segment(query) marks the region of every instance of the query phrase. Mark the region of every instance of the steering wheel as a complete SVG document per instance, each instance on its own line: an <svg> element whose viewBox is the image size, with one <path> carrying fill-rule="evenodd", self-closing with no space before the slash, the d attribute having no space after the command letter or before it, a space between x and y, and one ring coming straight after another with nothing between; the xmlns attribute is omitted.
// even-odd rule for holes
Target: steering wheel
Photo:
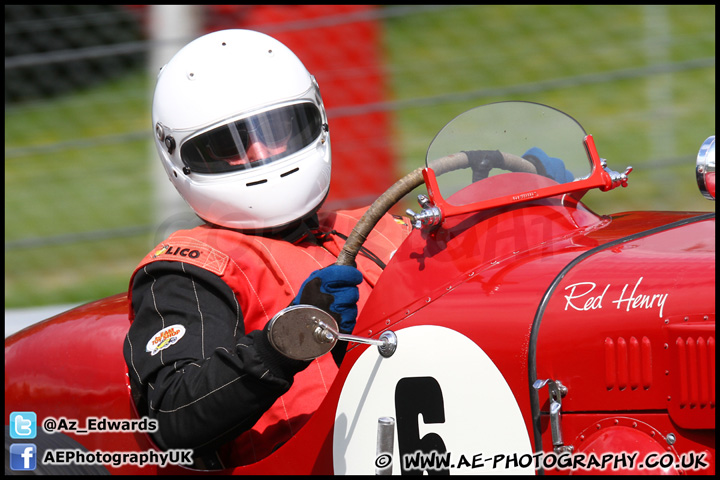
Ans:
<svg viewBox="0 0 720 480"><path fill-rule="evenodd" d="M475 150L463 152L467 155L469 165L473 173L472 181L475 182L487 178L491 169L496 168L514 172L541 174L545 173L544 168L538 166L539 160L535 163L528 159L496 150Z"/></svg>

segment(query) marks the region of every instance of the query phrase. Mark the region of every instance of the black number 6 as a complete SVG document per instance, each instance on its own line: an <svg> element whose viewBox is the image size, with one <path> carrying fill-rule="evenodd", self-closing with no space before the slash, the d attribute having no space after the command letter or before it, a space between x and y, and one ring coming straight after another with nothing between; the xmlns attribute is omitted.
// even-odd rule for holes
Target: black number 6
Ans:
<svg viewBox="0 0 720 480"><path fill-rule="evenodd" d="M432 377L412 377L399 380L396 386L395 397L399 451L401 459L420 451L423 455L435 451L436 455L446 453L446 447L441 437L435 433L428 433L420 439L418 414L422 414L424 423L445 423L445 418L442 391L436 379ZM423 469L406 469L405 462L401 461L402 474L423 474ZM449 474L449 470L427 468L428 474Z"/></svg>

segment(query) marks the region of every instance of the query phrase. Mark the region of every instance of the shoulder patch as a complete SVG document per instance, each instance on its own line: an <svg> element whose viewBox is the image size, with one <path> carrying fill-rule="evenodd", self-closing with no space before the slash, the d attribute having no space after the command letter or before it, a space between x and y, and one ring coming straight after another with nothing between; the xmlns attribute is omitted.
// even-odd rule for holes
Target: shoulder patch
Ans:
<svg viewBox="0 0 720 480"><path fill-rule="evenodd" d="M178 342L184 335L186 330L184 326L179 324L177 324L164 328L153 335L146 345L146 352L150 352L152 356Z"/></svg>
<svg viewBox="0 0 720 480"><path fill-rule="evenodd" d="M228 263L229 258L228 255L199 241L185 238L180 238L176 239L170 239L160 245L146 257L143 263L147 263L158 260L174 260L192 264L216 274L222 276Z"/></svg>

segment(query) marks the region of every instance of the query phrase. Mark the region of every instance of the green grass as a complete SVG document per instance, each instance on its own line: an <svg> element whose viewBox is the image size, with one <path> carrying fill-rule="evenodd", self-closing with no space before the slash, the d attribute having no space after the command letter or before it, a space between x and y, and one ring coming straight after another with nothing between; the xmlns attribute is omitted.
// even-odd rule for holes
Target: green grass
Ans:
<svg viewBox="0 0 720 480"><path fill-rule="evenodd" d="M66 243L62 242L66 235L119 229L151 223L150 143L146 139L133 137L133 132L148 130L149 122L146 75L139 73L94 89L55 100L27 106L6 108L5 117L6 160L5 165L5 244L31 239L55 239L49 245L5 249L5 308L58 303L75 303L102 297L127 289L128 275L151 244L145 235ZM115 135L132 135L128 138L87 148L82 142ZM20 149L30 147L48 147L39 153L27 154ZM51 148L53 144L70 142L79 146L60 149Z"/></svg>
<svg viewBox="0 0 720 480"><path fill-rule="evenodd" d="M514 87L563 78L596 75L715 56L714 6L539 6L475 6L391 20L386 31L393 97L407 99L461 92L479 92L471 101L400 111L397 115L397 151L402 152L405 171L422 164L430 138L451 118L474 106L502 100L529 100L554 106L576 118L595 139L601 156L608 159L609 166L620 171L628 165L634 166L629 188L606 193L590 192L585 201L599 212L641 209L712 210L714 206L699 195L694 176L695 156L703 140L715 132L715 68L688 70L670 74L636 77L526 93L512 93ZM511 93L495 97L492 92L505 90Z"/></svg>
<svg viewBox="0 0 720 480"><path fill-rule="evenodd" d="M584 199L598 213L632 210L714 210L714 205L699 194L694 177L695 156L702 141L715 133L715 65L649 76L619 77L617 71L633 71L652 66L715 57L715 7L711 5L656 6L508 6L460 6L383 20L383 51L389 100L425 99L450 94L469 93L471 99L403 108L392 112L393 125L391 134L398 157L397 177L423 164L426 150L436 132L455 116L472 107L501 100L529 100L554 106L576 118L594 137L600 153L616 171L633 165L629 188L607 192L590 192ZM105 85L54 100L5 109L5 244L23 240L147 225L152 222L151 162L157 161L149 139L137 138L137 132L149 132L150 84L144 73L137 72ZM130 271L157 240L151 233L89 241L5 250L5 307L82 302L126 290ZM521 93L517 88L569 78L586 79L580 84ZM110 140L119 138L90 148L81 143L99 137ZM21 149L40 146L48 149L30 154ZM610 80L592 81L594 75L610 75ZM67 149L52 148L57 143L77 145Z"/></svg>

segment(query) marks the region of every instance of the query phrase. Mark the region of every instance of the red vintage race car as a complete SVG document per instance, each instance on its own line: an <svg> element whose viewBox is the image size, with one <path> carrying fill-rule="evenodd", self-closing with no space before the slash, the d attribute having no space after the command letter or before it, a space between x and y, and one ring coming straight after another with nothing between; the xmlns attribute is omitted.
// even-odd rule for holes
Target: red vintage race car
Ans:
<svg viewBox="0 0 720 480"><path fill-rule="evenodd" d="M251 465L223 465L218 472L239 474L514 473L528 474L625 473L715 474L715 205L708 212L627 212L598 216L580 201L589 189L609 190L627 183L630 167L622 173L611 170L598 154L593 140L573 118L553 108L529 102L501 102L472 109L451 121L437 135L428 149L426 166L401 179L373 204L348 240L337 263L352 264L366 234L397 201L424 182L428 193L419 197L421 212L407 212L416 228L393 256L360 314L341 369L319 408L295 436L267 457ZM70 310L11 336L5 342L6 463L37 460L36 472L69 469L92 472L166 474L199 472L182 451L160 452L148 437L153 421L136 416L121 347L129 325L127 296L123 293ZM271 340L285 354L299 358L324 354L342 336L324 312L303 308L281 312L273 321ZM698 155L697 172L701 192L714 201L714 135L704 142Z"/></svg>

